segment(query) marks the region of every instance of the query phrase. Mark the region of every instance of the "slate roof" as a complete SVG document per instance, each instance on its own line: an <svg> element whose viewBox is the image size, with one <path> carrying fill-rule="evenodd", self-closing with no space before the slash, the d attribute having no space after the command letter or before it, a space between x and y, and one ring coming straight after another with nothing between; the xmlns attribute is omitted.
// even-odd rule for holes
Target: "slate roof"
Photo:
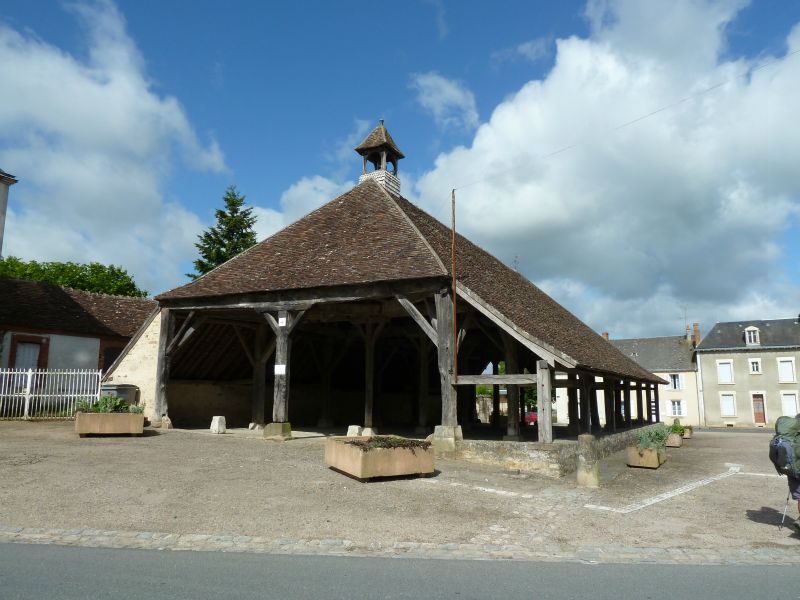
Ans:
<svg viewBox="0 0 800 600"><path fill-rule="evenodd" d="M449 270L451 229L401 197L391 195L380 185L368 179L344 194L200 278L156 297L158 301L189 298L206 298L260 292L403 280L448 277ZM564 353L585 368L651 381L659 380L623 354L524 277L463 237L457 236L458 280L522 330L542 344Z"/></svg>
<svg viewBox="0 0 800 600"><path fill-rule="evenodd" d="M98 294L62 287L48 283L0 277L0 330L14 329L47 331L115 337L132 337L145 320L158 305L151 299Z"/></svg>
<svg viewBox="0 0 800 600"><path fill-rule="evenodd" d="M693 360L694 350L692 343L687 341L686 336L668 336L664 337L641 338L610 340L611 344L648 371L655 372L688 371L694 371L696 367Z"/></svg>
<svg viewBox="0 0 800 600"><path fill-rule="evenodd" d="M698 351L703 351L719 349L734 349L782 347L800 347L800 325L797 318L793 319L761 320L716 323L710 332L706 335L698 346ZM757 346L745 344L744 330L751 326L758 327L760 344Z"/></svg>
<svg viewBox="0 0 800 600"><path fill-rule="evenodd" d="M390 149L394 151L400 159L404 158L403 152L401 152L381 121L379 124L355 149L360 155L368 154L370 150L373 150L383 145L387 145Z"/></svg>

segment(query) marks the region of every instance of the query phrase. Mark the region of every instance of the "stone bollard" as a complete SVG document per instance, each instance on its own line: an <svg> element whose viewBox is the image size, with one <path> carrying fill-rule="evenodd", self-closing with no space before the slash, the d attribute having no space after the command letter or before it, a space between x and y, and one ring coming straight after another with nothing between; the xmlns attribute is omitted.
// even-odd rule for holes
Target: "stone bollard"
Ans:
<svg viewBox="0 0 800 600"><path fill-rule="evenodd" d="M346 436L349 437L360 437L362 434L362 427L357 425L349 425Z"/></svg>
<svg viewBox="0 0 800 600"><path fill-rule="evenodd" d="M161 423L161 428L164 429L172 429L173 427L171 420L168 416L164 415L162 418Z"/></svg>
<svg viewBox="0 0 800 600"><path fill-rule="evenodd" d="M226 431L226 420L224 416L214 416L212 419L210 429L211 433L218 434L224 434Z"/></svg>
<svg viewBox="0 0 800 600"><path fill-rule="evenodd" d="M578 436L578 446L577 483L578 487L599 488L599 462L597 458L595 446L595 436L588 434L583 434Z"/></svg>

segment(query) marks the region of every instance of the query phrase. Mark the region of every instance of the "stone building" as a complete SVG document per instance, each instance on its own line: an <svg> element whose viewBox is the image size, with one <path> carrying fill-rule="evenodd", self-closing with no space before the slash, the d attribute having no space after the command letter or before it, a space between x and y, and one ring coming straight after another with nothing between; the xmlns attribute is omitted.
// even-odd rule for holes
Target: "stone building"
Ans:
<svg viewBox="0 0 800 600"><path fill-rule="evenodd" d="M705 425L712 427L762 427L773 426L776 419L783 415L795 416L800 410L798 402L799 389L796 366L800 356L800 318L787 319L744 321L717 323L697 347L700 386L700 405Z"/></svg>
<svg viewBox="0 0 800 600"><path fill-rule="evenodd" d="M635 426L657 415L657 377L629 359L520 274L401 197L397 166L403 155L381 122L355 150L363 157L360 184L200 278L157 296L160 312L132 343L109 375L109 380L135 382L142 390L147 414L156 424L167 414L175 425L208 425L212 414L222 414L235 425L264 427L266 436L280 439L290 435L291 426L338 427L357 425L372 433L414 429L433 433L436 446L447 449L476 432L475 385L507 386L510 415L501 432L497 423L489 432L513 441L525 437L518 394L521 386L538 386L540 397L550 396L554 385L568 388L570 422L556 437L598 429L596 389L603 388L605 411L616 416L605 428L610 432ZM541 442L553 441L549 403L542 403L536 435ZM487 363L508 365L505 375L482 375ZM632 404L637 404L641 421L632 420ZM554 381L556 372L566 375L563 381Z"/></svg>

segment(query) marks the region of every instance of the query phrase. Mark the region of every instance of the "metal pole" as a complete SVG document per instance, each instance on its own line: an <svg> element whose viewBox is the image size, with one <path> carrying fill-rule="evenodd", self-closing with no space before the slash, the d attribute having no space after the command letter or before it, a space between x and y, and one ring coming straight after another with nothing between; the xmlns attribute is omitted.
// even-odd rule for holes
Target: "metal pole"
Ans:
<svg viewBox="0 0 800 600"><path fill-rule="evenodd" d="M453 380L457 384L458 376L458 336L457 313L457 287L456 264L456 203L455 188L453 188L451 194L452 222L451 264L452 278L452 283L453 325Z"/></svg>

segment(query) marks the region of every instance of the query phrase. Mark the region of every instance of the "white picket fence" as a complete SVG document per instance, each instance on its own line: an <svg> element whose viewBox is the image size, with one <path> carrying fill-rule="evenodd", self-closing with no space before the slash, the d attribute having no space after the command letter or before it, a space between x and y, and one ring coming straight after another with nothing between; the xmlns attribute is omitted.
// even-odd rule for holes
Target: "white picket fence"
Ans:
<svg viewBox="0 0 800 600"><path fill-rule="evenodd" d="M100 395L101 377L101 370L66 370L0 369L0 420L54 419L74 417L75 405L78 400L85 399L92 403L96 402Z"/></svg>

